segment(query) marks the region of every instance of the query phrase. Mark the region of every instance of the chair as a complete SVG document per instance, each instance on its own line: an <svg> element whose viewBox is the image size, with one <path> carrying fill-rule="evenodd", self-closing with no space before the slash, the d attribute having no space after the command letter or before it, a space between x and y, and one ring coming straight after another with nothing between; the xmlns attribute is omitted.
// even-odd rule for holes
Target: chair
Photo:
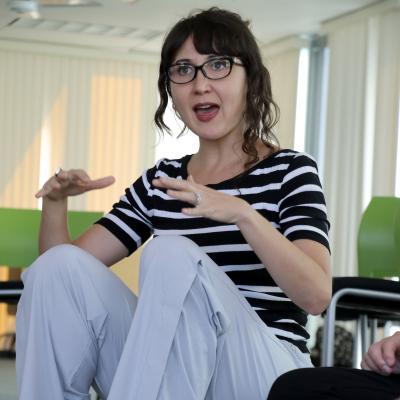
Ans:
<svg viewBox="0 0 400 400"><path fill-rule="evenodd" d="M371 201L363 215L359 228L357 249L358 259L358 277L338 277L333 279L333 297L325 315L323 349L321 361L321 366L333 366L335 320L357 320L357 332L361 342L362 352L366 351L370 342L374 340L377 321L400 321L400 282L382 278L396 277L400 276L400 198L390 197L374 197ZM371 325L371 341L367 340L368 326Z"/></svg>
<svg viewBox="0 0 400 400"><path fill-rule="evenodd" d="M0 265L4 265L13 268L24 268L29 266L38 256L38 239L41 211L34 209L24 209L0 208ZM68 211L68 223L71 237L75 238L85 231L89 226L103 215L101 212L73 211ZM22 281L4 281L0 283L0 302L5 302L11 304L17 304L23 289Z"/></svg>

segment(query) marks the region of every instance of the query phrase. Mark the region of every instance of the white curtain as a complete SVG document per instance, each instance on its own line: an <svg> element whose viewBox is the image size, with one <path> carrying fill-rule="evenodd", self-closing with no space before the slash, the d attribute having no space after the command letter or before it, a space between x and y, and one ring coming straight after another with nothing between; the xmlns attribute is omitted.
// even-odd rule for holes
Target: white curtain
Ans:
<svg viewBox="0 0 400 400"><path fill-rule="evenodd" d="M113 174L118 182L108 189L97 191L71 199L70 208L107 211L126 186L154 161L155 130L152 120L157 103L157 57L138 55L120 56L112 53L11 42L0 41L0 132L2 155L0 162L0 207L37 207L34 195L40 184L51 175L58 166L65 168L84 168L94 177Z"/></svg>
<svg viewBox="0 0 400 400"><path fill-rule="evenodd" d="M400 65L400 12L395 7L397 2L387 1L360 12L325 24L323 28L328 35L328 44L330 55L326 136L324 154L324 183L330 217L332 223L331 236L334 274L340 276L357 274L357 259L356 254L357 232L361 216L372 195L394 195L398 132Z"/></svg>
<svg viewBox="0 0 400 400"><path fill-rule="evenodd" d="M275 128L276 136L278 137L281 147L286 148L293 148L294 144L297 93L298 77L299 59L301 47L305 46L305 42L296 37L292 37L263 47L261 49L263 60L271 75L273 97L280 109L280 120Z"/></svg>
<svg viewBox="0 0 400 400"><path fill-rule="evenodd" d="M396 161L400 156L397 145L399 132L400 86L400 9L384 14L378 18L378 30L376 34L379 39L379 51L377 55L377 75L375 121L374 150L372 184L372 195L393 195L395 190L396 180Z"/></svg>

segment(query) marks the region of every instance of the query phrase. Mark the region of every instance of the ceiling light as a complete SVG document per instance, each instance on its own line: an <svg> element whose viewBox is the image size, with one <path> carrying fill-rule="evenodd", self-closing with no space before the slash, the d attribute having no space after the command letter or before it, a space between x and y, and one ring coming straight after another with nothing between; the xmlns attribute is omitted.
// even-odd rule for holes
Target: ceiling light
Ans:
<svg viewBox="0 0 400 400"><path fill-rule="evenodd" d="M9 2L9 6L11 10L23 16L29 17L34 19L38 19L40 17L38 9L38 3L34 0L10 0Z"/></svg>

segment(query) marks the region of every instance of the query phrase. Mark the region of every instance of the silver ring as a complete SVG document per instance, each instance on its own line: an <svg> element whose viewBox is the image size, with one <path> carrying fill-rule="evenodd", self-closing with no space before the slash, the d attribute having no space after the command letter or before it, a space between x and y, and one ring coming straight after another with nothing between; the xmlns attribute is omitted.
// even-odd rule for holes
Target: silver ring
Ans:
<svg viewBox="0 0 400 400"><path fill-rule="evenodd" d="M196 192L194 192L195 198L195 204L197 207L200 203L202 199L202 195L200 193Z"/></svg>
<svg viewBox="0 0 400 400"><path fill-rule="evenodd" d="M60 166L55 172L54 175L55 177L59 177L57 176L61 173L62 169Z"/></svg>

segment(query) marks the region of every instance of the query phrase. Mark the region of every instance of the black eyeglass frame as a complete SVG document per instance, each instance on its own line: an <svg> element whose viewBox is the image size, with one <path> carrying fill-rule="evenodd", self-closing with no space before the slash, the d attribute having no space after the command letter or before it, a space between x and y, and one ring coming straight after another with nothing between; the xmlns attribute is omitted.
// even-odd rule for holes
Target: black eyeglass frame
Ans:
<svg viewBox="0 0 400 400"><path fill-rule="evenodd" d="M191 82L196 79L198 71L200 70L205 78L212 80L218 80L223 79L230 75L231 71L232 71L233 65L244 66L242 62L239 57L223 56L217 56L207 60L203 64L199 65L194 65L190 63L186 62L180 62L169 65L166 69L166 76L168 81L172 82L176 84L186 84ZM217 61L218 60L228 60L230 64L229 72L225 76L218 78L213 78L209 77L203 68L207 64L213 61ZM176 82L171 79L169 72L170 68L177 66L186 66L190 66L194 68L194 74L192 78L188 81L184 82Z"/></svg>

